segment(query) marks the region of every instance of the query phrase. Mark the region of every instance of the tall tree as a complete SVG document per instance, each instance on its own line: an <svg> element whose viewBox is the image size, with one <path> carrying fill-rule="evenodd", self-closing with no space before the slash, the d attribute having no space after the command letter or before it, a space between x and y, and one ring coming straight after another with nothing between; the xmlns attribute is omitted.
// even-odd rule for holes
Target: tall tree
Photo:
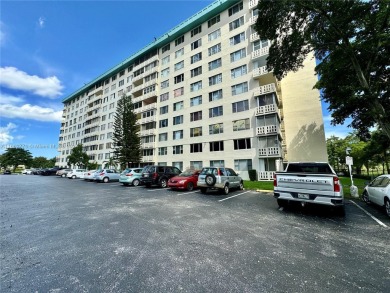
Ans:
<svg viewBox="0 0 390 293"><path fill-rule="evenodd" d="M114 131L113 136L114 157L118 160L122 167L124 166L128 167L131 165L138 165L141 159L141 151L139 131L139 126L136 124L137 116L134 112L134 106L132 102L131 96L123 95L118 102L116 110L114 123L113 127Z"/></svg>
<svg viewBox="0 0 390 293"><path fill-rule="evenodd" d="M361 137L367 137L369 133L369 128L377 124L390 139L390 99L389 94L390 78L390 30L389 26L390 10L388 0L346 0L342 1L326 0L268 0L259 2L258 7L260 13L255 28L261 37L272 41L267 60L267 68L273 71L276 77L282 78L290 71L295 71L299 69L310 52L314 52L315 56L319 61L316 71L320 78L315 87L322 91L322 99L329 103L329 109L332 113L332 125L342 124L348 117L352 118L351 126L356 129Z"/></svg>
<svg viewBox="0 0 390 293"><path fill-rule="evenodd" d="M32 156L30 152L29 151L22 148L8 148L2 156L2 165L5 166L12 166L14 172L18 165L23 165L30 166L30 165L32 161Z"/></svg>
<svg viewBox="0 0 390 293"><path fill-rule="evenodd" d="M79 144L71 150L71 154L67 157L68 164L70 165L74 165L80 167L85 166L83 167L87 166L87 165L89 161L89 156L83 150L82 144Z"/></svg>
<svg viewBox="0 0 390 293"><path fill-rule="evenodd" d="M31 167L38 168L49 168L54 166L46 157L40 156L38 157L34 157L31 164Z"/></svg>

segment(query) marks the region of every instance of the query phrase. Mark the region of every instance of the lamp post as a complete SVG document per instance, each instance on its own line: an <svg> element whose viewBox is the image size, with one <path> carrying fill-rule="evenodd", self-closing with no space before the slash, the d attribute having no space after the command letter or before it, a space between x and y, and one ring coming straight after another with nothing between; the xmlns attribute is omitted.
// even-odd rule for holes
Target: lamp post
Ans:
<svg viewBox="0 0 390 293"><path fill-rule="evenodd" d="M349 171L351 180L350 192L352 197L356 197L357 198L359 197L358 192L358 188L354 185L353 181L352 168L353 163L353 159L350 155L351 149L352 148L348 147L346 149L346 163L348 166Z"/></svg>

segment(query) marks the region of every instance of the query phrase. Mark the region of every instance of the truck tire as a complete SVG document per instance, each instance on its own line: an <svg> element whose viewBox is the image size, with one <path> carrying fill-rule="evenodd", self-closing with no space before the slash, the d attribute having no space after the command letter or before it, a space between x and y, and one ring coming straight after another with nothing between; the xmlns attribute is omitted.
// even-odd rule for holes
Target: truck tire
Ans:
<svg viewBox="0 0 390 293"><path fill-rule="evenodd" d="M280 208L281 207L286 207L288 203L286 200L278 199L277 198L277 202Z"/></svg>
<svg viewBox="0 0 390 293"><path fill-rule="evenodd" d="M214 186L216 182L216 178L215 175L211 174L210 174L205 177L205 181L208 186Z"/></svg>

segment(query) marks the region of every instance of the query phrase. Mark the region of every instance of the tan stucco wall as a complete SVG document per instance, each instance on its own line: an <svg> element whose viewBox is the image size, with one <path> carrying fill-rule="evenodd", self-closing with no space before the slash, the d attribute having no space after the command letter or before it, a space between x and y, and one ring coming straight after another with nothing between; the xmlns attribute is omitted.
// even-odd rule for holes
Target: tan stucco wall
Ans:
<svg viewBox="0 0 390 293"><path fill-rule="evenodd" d="M314 70L315 66L315 60L313 55L309 55L304 62L304 67L298 71L293 73L289 73L281 82L284 119L285 134L287 149L287 161L328 161L324 128L320 97L319 91L313 88L317 80Z"/></svg>

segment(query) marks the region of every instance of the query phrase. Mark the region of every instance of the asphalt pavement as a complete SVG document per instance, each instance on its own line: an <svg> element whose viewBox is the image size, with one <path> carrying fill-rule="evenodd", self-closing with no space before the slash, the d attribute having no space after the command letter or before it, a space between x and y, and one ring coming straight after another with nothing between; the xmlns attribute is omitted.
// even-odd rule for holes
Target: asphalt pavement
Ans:
<svg viewBox="0 0 390 293"><path fill-rule="evenodd" d="M0 264L1 269L0 292L367 292L390 292L390 220L380 208L366 205L358 200L346 201L346 216L341 216L329 208L293 206L280 210L271 193L248 191L232 191L228 196L215 193L202 194L198 191L189 192L155 188L125 187L117 183L97 183L74 179L28 175L0 175Z"/></svg>

